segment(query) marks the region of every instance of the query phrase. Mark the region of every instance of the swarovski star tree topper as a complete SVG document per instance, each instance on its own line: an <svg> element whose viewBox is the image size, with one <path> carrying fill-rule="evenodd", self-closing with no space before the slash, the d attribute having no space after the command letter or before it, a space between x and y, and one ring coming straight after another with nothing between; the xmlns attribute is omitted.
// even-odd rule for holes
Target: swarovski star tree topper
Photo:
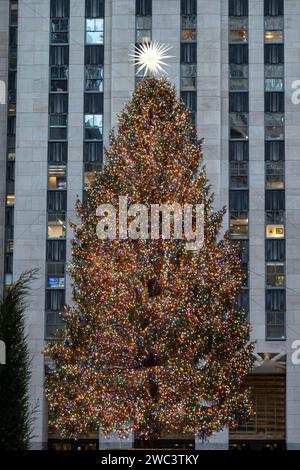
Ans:
<svg viewBox="0 0 300 470"><path fill-rule="evenodd" d="M157 41L153 41L155 42L141 44L134 46L133 51L130 55L133 58L131 59L138 68L137 73L143 71L145 77L149 73L153 76L157 75L161 72L164 73L165 71L163 66L169 65L165 61L166 59L174 57L166 54L171 48L171 46L161 44Z"/></svg>

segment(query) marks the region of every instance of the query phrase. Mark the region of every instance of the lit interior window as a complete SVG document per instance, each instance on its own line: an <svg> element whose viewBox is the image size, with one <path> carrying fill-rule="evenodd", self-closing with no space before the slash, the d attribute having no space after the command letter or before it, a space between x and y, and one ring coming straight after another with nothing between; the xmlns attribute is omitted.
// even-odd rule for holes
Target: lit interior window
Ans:
<svg viewBox="0 0 300 470"><path fill-rule="evenodd" d="M88 190L92 183L95 177L96 173L94 172L85 172L84 177L84 186L85 190Z"/></svg>
<svg viewBox="0 0 300 470"><path fill-rule="evenodd" d="M236 237L247 237L248 235L248 219L231 219L230 224L230 228L231 236Z"/></svg>
<svg viewBox="0 0 300 470"><path fill-rule="evenodd" d="M66 171L65 167L59 166L55 167L49 167L48 172L48 185L49 189L66 189Z"/></svg>
<svg viewBox="0 0 300 470"><path fill-rule="evenodd" d="M49 212L48 219L48 238L65 238L66 234L65 214L50 214Z"/></svg>
<svg viewBox="0 0 300 470"><path fill-rule="evenodd" d="M267 225L266 228L266 238L279 239L284 238L285 236L285 229L284 225Z"/></svg>
<svg viewBox="0 0 300 470"><path fill-rule="evenodd" d="M9 206L14 206L15 202L15 195L7 195L6 198L6 205Z"/></svg>
<svg viewBox="0 0 300 470"><path fill-rule="evenodd" d="M265 34L265 42L270 43L281 43L283 40L283 32L281 31L266 31Z"/></svg>

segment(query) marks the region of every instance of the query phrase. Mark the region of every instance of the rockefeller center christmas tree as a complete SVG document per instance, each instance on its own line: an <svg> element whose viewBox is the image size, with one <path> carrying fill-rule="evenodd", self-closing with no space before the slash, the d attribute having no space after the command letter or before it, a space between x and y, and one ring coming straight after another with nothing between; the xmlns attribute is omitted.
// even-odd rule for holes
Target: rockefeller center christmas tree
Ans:
<svg viewBox="0 0 300 470"><path fill-rule="evenodd" d="M252 347L248 342L250 328L243 312L238 309L236 301L243 282L243 273L237 247L227 238L219 235L225 210L213 212L213 201L202 160L202 145L198 140L185 105L176 96L174 88L165 79L145 78L119 116L117 133L112 133L104 171L94 178L85 204L78 202L77 206L80 223L74 227L72 262L70 269L74 287L74 306L67 307L64 315L65 327L48 346L46 352L53 362L46 380L46 394L49 401L51 422L62 436L77 437L99 429L104 433L133 431L141 439L158 439L162 432L179 433L205 438L227 426L234 426L252 415L251 402L242 382L253 366ZM187 249L187 238L152 237L142 229L142 216L134 218L135 204L146 206L168 204L204 206L204 243L200 249ZM116 222L109 218L109 208L103 215L112 222L105 227L107 240L97 236L99 224L105 225L97 208L104 204L116 207ZM127 203L129 232L120 223L118 210L120 198ZM193 209L192 226L196 226L196 214ZM175 231L175 216L171 227ZM160 217L159 229L164 225Z"/></svg>

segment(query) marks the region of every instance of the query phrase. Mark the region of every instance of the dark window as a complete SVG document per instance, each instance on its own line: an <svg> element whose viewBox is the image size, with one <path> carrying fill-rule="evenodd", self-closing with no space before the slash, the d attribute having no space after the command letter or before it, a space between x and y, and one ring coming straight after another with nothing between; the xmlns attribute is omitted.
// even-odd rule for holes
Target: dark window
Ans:
<svg viewBox="0 0 300 470"><path fill-rule="evenodd" d="M51 35L50 39L52 44L64 44L68 43L68 39L69 23L68 19L53 19L51 22Z"/></svg>
<svg viewBox="0 0 300 470"><path fill-rule="evenodd" d="M248 0L229 0L229 16L248 16Z"/></svg>
<svg viewBox="0 0 300 470"><path fill-rule="evenodd" d="M14 224L14 207L6 207L5 216L5 225L8 226L13 226Z"/></svg>
<svg viewBox="0 0 300 470"><path fill-rule="evenodd" d="M181 0L181 15L197 15L197 0Z"/></svg>
<svg viewBox="0 0 300 470"><path fill-rule="evenodd" d="M249 195L248 191L241 190L238 190L234 191L230 191L229 194L229 203L230 211L248 211L249 209Z"/></svg>
<svg viewBox="0 0 300 470"><path fill-rule="evenodd" d="M271 92L269 93L265 93L265 112L275 113L274 112L284 113L284 93L276 92Z"/></svg>
<svg viewBox="0 0 300 470"><path fill-rule="evenodd" d="M9 31L9 47L11 48L15 48L17 47L18 39L18 32L17 28L10 28Z"/></svg>
<svg viewBox="0 0 300 470"><path fill-rule="evenodd" d="M69 65L69 47L67 46L51 46L50 49L50 66L64 66Z"/></svg>
<svg viewBox="0 0 300 470"><path fill-rule="evenodd" d="M239 240L237 241L233 240L233 242L239 249L239 255L241 259L242 263L247 263L249 260L249 241L247 240Z"/></svg>
<svg viewBox="0 0 300 470"><path fill-rule="evenodd" d="M84 162L87 163L102 163L103 157L103 146L102 142L86 142L84 145Z"/></svg>
<svg viewBox="0 0 300 470"><path fill-rule="evenodd" d="M269 190L267 192L266 190L265 207L266 211L276 211L280 210L284 211L285 209L285 191Z"/></svg>
<svg viewBox="0 0 300 470"><path fill-rule="evenodd" d="M283 16L284 12L284 0L265 0L264 5L264 15L267 16Z"/></svg>
<svg viewBox="0 0 300 470"><path fill-rule="evenodd" d="M10 71L9 74L8 83L8 87L9 91L16 90L17 82L17 72L15 71Z"/></svg>
<svg viewBox="0 0 300 470"><path fill-rule="evenodd" d="M192 112L196 112L197 110L197 97L196 92L181 92L181 97L183 100L185 104Z"/></svg>
<svg viewBox="0 0 300 470"><path fill-rule="evenodd" d="M48 191L48 201L47 208L48 206L48 211L64 211L66 210L67 200L66 195L66 191Z"/></svg>
<svg viewBox="0 0 300 470"><path fill-rule="evenodd" d="M53 18L60 18L69 17L70 13L70 0L51 0L50 7L50 17Z"/></svg>
<svg viewBox="0 0 300 470"><path fill-rule="evenodd" d="M52 114L67 114L68 112L68 97L67 95L57 94L51 94L49 98L49 113Z"/></svg>
<svg viewBox="0 0 300 470"><path fill-rule="evenodd" d="M181 63L184 64L197 63L197 44L193 43L184 43L182 44L181 45Z"/></svg>
<svg viewBox="0 0 300 470"><path fill-rule="evenodd" d="M230 142L229 147L229 157L230 161L248 161L249 159L249 147L248 142Z"/></svg>
<svg viewBox="0 0 300 470"><path fill-rule="evenodd" d="M5 273L12 273L13 271L13 255L12 253L8 253L6 254L5 255L5 268L4 266Z"/></svg>
<svg viewBox="0 0 300 470"><path fill-rule="evenodd" d="M233 189L244 189L248 187L248 162L240 161L231 161L230 164L230 188Z"/></svg>
<svg viewBox="0 0 300 470"><path fill-rule="evenodd" d="M266 290L266 310L269 311L285 311L286 307L286 294L285 290L281 289L274 289L270 290Z"/></svg>
<svg viewBox="0 0 300 470"><path fill-rule="evenodd" d="M48 240L47 243L47 261L56 262L61 262L65 261L66 257L66 242L62 240Z"/></svg>
<svg viewBox="0 0 300 470"><path fill-rule="evenodd" d="M66 164L67 162L67 157L68 147L67 143L59 142L51 142L50 144L49 142L48 153L48 162L51 163L59 163Z"/></svg>
<svg viewBox="0 0 300 470"><path fill-rule="evenodd" d="M7 162L6 175L6 182L14 182L15 180L15 162L13 161L9 161Z"/></svg>
<svg viewBox="0 0 300 470"><path fill-rule="evenodd" d="M136 15L139 16L148 16L152 15L152 0L136 0Z"/></svg>
<svg viewBox="0 0 300 470"><path fill-rule="evenodd" d="M248 64L248 45L230 45L229 48L229 62L232 64Z"/></svg>
<svg viewBox="0 0 300 470"><path fill-rule="evenodd" d="M249 104L248 93L230 93L229 110L231 112L246 112L246 114L249 110Z"/></svg>
<svg viewBox="0 0 300 470"><path fill-rule="evenodd" d="M86 9L85 14L86 18L97 18L104 17L104 1L106 0L86 0Z"/></svg>
<svg viewBox="0 0 300 470"><path fill-rule="evenodd" d="M103 112L103 94L101 93L89 93L84 95L84 113L87 114L102 114Z"/></svg>
<svg viewBox="0 0 300 470"><path fill-rule="evenodd" d="M266 315L267 324L266 325L266 339L269 340L285 340L285 312L277 311L268 311Z"/></svg>
<svg viewBox="0 0 300 470"><path fill-rule="evenodd" d="M275 262L284 261L285 259L285 240L266 240L266 261L271 262L271 261Z"/></svg>
<svg viewBox="0 0 300 470"><path fill-rule="evenodd" d="M249 311L249 291L247 290L242 290L238 296L237 299L237 305L239 309L243 309L247 311Z"/></svg>
<svg viewBox="0 0 300 470"><path fill-rule="evenodd" d="M269 45L265 45L265 64L270 64L268 65L277 64L283 64L284 62L284 45L282 44L267 44Z"/></svg>
<svg viewBox="0 0 300 470"><path fill-rule="evenodd" d="M16 134L16 116L8 116L7 125L7 135L10 137L14 137Z"/></svg>
<svg viewBox="0 0 300 470"><path fill-rule="evenodd" d="M47 274L48 276L53 275L61 275L61 276L65 274L65 264L63 263L47 263Z"/></svg>
<svg viewBox="0 0 300 470"><path fill-rule="evenodd" d="M285 147L284 142L266 142L265 145L265 159L271 161L281 161L285 159Z"/></svg>
<svg viewBox="0 0 300 470"><path fill-rule="evenodd" d="M65 302L65 291L63 290L47 290L46 293L46 310L51 311L59 311L63 310Z"/></svg>
<svg viewBox="0 0 300 470"><path fill-rule="evenodd" d="M85 49L85 65L98 65L103 64L104 60L104 51L103 46L99 45L95 45L91 46L86 46Z"/></svg>

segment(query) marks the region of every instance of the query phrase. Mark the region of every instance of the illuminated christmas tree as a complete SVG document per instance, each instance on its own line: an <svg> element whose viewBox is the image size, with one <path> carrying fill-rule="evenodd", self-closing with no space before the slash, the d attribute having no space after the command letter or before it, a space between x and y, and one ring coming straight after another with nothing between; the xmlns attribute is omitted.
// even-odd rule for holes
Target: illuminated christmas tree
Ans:
<svg viewBox="0 0 300 470"><path fill-rule="evenodd" d="M112 133L105 169L92 183L86 203L76 205L82 223L74 227L73 256L70 271L74 284L74 307L67 307L65 314L65 329L47 349L53 365L46 379L46 394L49 399L51 422L62 435L77 437L99 429L105 433L133 431L142 439L156 439L164 432L190 434L205 438L227 426L234 426L242 420L247 420L252 414L249 394L243 386L243 380L253 367L252 346L248 341L250 327L246 321L245 312L238 310L236 300L243 283L243 275L237 247L226 237L219 236L225 209L213 213L213 202L202 161L202 144L198 141L186 107L177 97L174 89L165 79L145 78L120 115L117 134ZM127 205L142 204L149 207L153 204L204 204L205 237L202 249L188 250L185 238L165 240L160 234L158 240L145 235L133 240L116 225L116 239L100 240L96 232L100 218L97 208L104 203L118 208L119 196L128 198ZM140 228L135 219L136 235ZM196 223L194 211L193 228Z"/></svg>

